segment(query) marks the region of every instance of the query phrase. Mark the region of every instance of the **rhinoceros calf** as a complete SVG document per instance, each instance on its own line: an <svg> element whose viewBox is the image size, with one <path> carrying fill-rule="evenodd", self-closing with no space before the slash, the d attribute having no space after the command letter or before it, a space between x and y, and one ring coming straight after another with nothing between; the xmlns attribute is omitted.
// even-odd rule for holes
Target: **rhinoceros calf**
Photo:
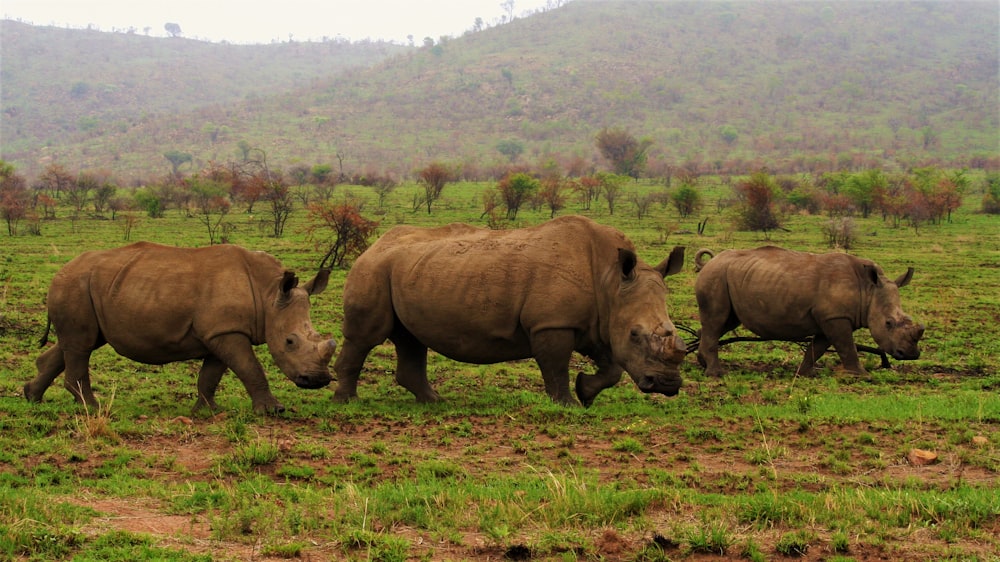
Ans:
<svg viewBox="0 0 1000 562"><path fill-rule="evenodd" d="M812 374L816 362L832 344L839 355L845 370L864 375L852 333L859 328L868 328L879 349L897 359L917 359L920 353L918 343L924 332L924 326L913 322L900 306L899 288L908 284L912 277L913 267L894 281L887 278L880 267L872 261L841 253L815 254L767 246L750 250L726 250L703 265L702 256L712 254L707 250L699 250L695 259L698 274L695 287L701 325L698 360L706 369L706 375L717 376L724 373L718 355L720 337L741 324L760 338L783 341L799 341L814 337L797 372L804 375Z"/></svg>
<svg viewBox="0 0 1000 562"><path fill-rule="evenodd" d="M666 311L664 277L681 270L684 248L675 248L668 258L654 268L638 259L634 246L621 232L579 216L566 216L532 228L496 231L458 224L435 228L393 227L361 256L348 274L344 290L343 342L334 367L338 381L334 399L344 401L356 397L358 376L371 349L389 339L394 343L397 355L396 381L425 403L441 400L426 378L427 348L462 362L480 365L534 357L540 369L548 395L557 403L576 403L569 390L569 363L574 350L593 359L598 369L595 375L578 374L575 391L582 404L589 406L600 391L617 383L626 370L641 391L675 395L681 384L679 369L686 349Z"/></svg>
<svg viewBox="0 0 1000 562"><path fill-rule="evenodd" d="M36 360L38 375L23 387L26 399L38 402L59 373L66 372L64 385L78 401L94 407L97 403L90 385L89 360L92 351L107 343L120 355L148 365L202 358L195 409L218 409L214 397L222 375L231 368L249 392L256 412L278 412L284 408L271 393L264 371L252 348L265 342L277 365L293 383L304 388L324 388L331 380L328 366L336 347L334 341L318 336L309 317L309 295L320 293L328 283L329 270L322 269L315 278L299 288L297 277L270 255L229 245L190 249L141 242L117 249L86 252L66 264L54 277L47 296L48 319L59 340ZM42 346L49 336L47 326Z"/></svg>

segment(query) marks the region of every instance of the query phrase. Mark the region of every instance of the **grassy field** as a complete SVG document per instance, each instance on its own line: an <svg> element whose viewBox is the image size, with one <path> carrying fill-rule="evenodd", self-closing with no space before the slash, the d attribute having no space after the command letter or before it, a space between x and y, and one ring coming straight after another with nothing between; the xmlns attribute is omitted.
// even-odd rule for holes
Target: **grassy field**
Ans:
<svg viewBox="0 0 1000 562"><path fill-rule="evenodd" d="M4 237L0 252L0 560L386 560L781 560L997 560L1000 543L1000 217L979 214L979 195L972 195L949 223L890 229L880 218L856 219L857 241L852 253L878 261L891 278L915 266L913 283L901 290L904 310L927 327L921 359L879 370L876 356L864 356L869 378L838 371L834 355L823 358L816 378L795 377L802 350L793 343L742 343L725 347L721 356L731 370L723 379L705 379L692 354L682 369L686 381L678 397L643 396L627 378L599 396L592 408L567 408L550 403L533 361L481 366L458 364L431 353L428 376L446 402L422 406L393 381L394 351L388 344L374 350L361 377L358 401L334 405L331 390L298 390L277 371L263 347L259 350L276 396L290 410L277 418L253 416L248 395L232 374L225 375L217 399L226 412L212 417L191 417L198 363L152 367L129 362L106 348L94 353L91 376L102 407L90 411L76 405L57 379L41 404L27 404L20 387L33 376L48 284L61 265L84 250L123 245L124 221L61 217L41 224L41 235ZM627 232L647 262L659 262L675 244L689 248L685 271L669 279L668 307L674 322L697 328L691 257L698 248L748 248L766 243L760 234L734 231L713 202L728 188L708 187L709 204L699 217L682 220L668 207L637 220L626 204L610 216L600 203L586 213L575 203L562 213L583 213ZM410 211L414 185L394 191L381 219L384 230L395 224L480 223L482 184L451 184L431 214ZM280 239L270 238L255 217L233 213L232 242L274 254L304 277L311 275L321 256L305 238L306 212L299 210ZM130 238L191 246L208 244L208 236L199 220L173 209L162 219L141 218ZM793 216L769 242L796 249L826 252L821 216ZM313 299L315 328L338 339L344 271L335 271L329 290ZM938 461L924 466L907 460L914 448L934 452ZM545 221L547 212L524 210L517 216L524 225ZM370 197L365 188L338 188L337 196ZM695 234L698 219L710 218L704 235ZM857 342L874 345L866 331L858 331ZM574 370L590 369L583 358L576 358Z"/></svg>

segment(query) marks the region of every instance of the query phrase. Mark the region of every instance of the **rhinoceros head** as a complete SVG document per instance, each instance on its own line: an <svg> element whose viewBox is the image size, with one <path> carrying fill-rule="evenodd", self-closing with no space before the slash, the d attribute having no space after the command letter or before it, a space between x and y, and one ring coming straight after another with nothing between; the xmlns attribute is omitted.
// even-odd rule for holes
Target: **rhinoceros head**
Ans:
<svg viewBox="0 0 1000 562"><path fill-rule="evenodd" d="M663 278L679 271L683 263L684 247L676 247L666 259L654 268L640 261L632 250L620 248L618 263L620 277L618 290L613 292L610 312L609 335L614 361L626 371L640 390L645 393L660 393L670 396L677 395L682 382L679 367L685 356L686 346L668 315L665 304L666 287Z"/></svg>
<svg viewBox="0 0 1000 562"><path fill-rule="evenodd" d="M913 322L910 316L904 313L901 307L899 289L909 283L915 270L911 268L893 282L884 276L880 268L872 265L865 268L866 277L873 283L872 296L868 313L868 326L875 342L882 351L898 360L909 360L919 358L920 352L918 344L924 332L924 325Z"/></svg>
<svg viewBox="0 0 1000 562"><path fill-rule="evenodd" d="M335 341L321 336L314 330L309 314L310 307L309 296L324 291L330 275L329 269L321 269L314 279L299 288L299 279L291 271L285 271L276 289L276 297L267 305L264 318L267 346L277 366L297 386L310 389L324 387L332 381L328 366L336 349Z"/></svg>

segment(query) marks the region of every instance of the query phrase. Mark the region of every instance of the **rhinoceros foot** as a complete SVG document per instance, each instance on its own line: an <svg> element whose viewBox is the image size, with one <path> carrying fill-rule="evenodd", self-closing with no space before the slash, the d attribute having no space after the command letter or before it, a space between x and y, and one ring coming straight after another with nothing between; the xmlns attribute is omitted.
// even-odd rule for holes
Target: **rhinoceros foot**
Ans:
<svg viewBox="0 0 1000 562"><path fill-rule="evenodd" d="M42 401L42 393L38 393L34 391L30 382L23 385L23 392L25 397L29 402L38 403Z"/></svg>

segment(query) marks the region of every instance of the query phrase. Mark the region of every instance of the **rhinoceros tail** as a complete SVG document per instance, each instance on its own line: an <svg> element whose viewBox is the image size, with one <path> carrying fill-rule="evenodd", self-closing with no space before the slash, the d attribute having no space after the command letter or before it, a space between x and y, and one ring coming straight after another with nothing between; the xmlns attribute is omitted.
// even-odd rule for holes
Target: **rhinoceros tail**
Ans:
<svg viewBox="0 0 1000 562"><path fill-rule="evenodd" d="M702 258L707 255L710 260L715 254L710 250L706 248L702 248L697 251L694 257L695 268L695 272L700 272L703 267L704 267L705 263Z"/></svg>
<svg viewBox="0 0 1000 562"><path fill-rule="evenodd" d="M50 331L51 323L51 319L47 317L47 321L46 325L45 330L39 342L39 347L43 347L47 344Z"/></svg>

